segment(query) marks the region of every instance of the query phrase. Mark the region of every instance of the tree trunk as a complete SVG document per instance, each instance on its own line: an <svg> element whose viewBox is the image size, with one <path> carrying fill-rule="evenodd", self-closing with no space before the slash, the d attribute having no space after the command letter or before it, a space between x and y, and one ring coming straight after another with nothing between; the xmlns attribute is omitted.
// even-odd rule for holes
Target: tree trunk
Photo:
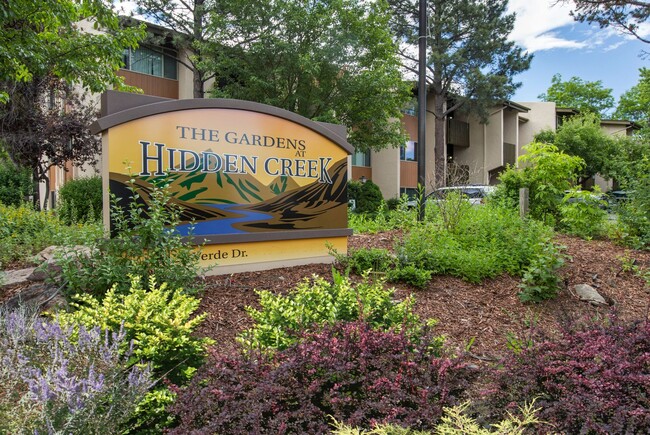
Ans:
<svg viewBox="0 0 650 435"><path fill-rule="evenodd" d="M202 74L194 68L193 73L193 98L204 98L203 81Z"/></svg>
<svg viewBox="0 0 650 435"><path fill-rule="evenodd" d="M434 91L434 113L435 119L434 124L435 128L434 133L434 152L435 174L435 187L437 188L446 186L446 176L447 168L446 161L445 118L444 114L445 102L444 94Z"/></svg>
<svg viewBox="0 0 650 435"><path fill-rule="evenodd" d="M45 194L44 194L42 210L46 210L49 208L47 207L52 208L49 204L50 199L51 195L50 190L50 181L49 177L45 176Z"/></svg>
<svg viewBox="0 0 650 435"><path fill-rule="evenodd" d="M34 206L35 209L39 210L40 208L40 201L39 178L39 174L37 169L34 169L33 172L32 176L34 181L33 186L33 195L32 202Z"/></svg>

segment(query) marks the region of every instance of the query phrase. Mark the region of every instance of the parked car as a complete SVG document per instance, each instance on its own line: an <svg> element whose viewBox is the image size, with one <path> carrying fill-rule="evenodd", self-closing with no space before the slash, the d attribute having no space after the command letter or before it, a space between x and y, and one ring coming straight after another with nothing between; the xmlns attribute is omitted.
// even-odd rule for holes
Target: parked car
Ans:
<svg viewBox="0 0 650 435"><path fill-rule="evenodd" d="M611 191L607 193L608 196L612 202L620 202L629 200L629 196L630 192L629 191L621 190L617 190L615 191Z"/></svg>
<svg viewBox="0 0 650 435"><path fill-rule="evenodd" d="M588 194L592 201L597 203L599 208L606 209L610 207L611 203L607 194L600 192L597 193L591 192ZM576 197L572 197L568 199L568 203L585 202L583 198ZM564 192L566 196L573 191L567 190Z"/></svg>
<svg viewBox="0 0 650 435"><path fill-rule="evenodd" d="M453 192L459 193L463 197L469 201L473 205L479 205L484 204L487 197L496 190L496 186L484 185L463 185L461 186L454 186L438 188L426 196L426 200L434 202L445 200L448 195ZM414 207L418 204L416 200L412 200L407 203L410 207Z"/></svg>

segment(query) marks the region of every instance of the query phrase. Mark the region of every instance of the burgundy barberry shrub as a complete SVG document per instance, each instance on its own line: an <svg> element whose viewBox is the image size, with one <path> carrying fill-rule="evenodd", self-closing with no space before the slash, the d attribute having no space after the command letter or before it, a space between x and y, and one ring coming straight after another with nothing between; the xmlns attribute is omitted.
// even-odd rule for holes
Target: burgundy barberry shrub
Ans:
<svg viewBox="0 0 650 435"><path fill-rule="evenodd" d="M537 398L536 405L542 408L537 417L553 425L554 432L572 434L625 434L650 433L650 322L627 325L613 319L605 325L593 323L580 326L566 326L560 338L539 340L531 347L509 357L500 371L496 373L494 390L487 398L487 407L495 414Z"/></svg>
<svg viewBox="0 0 650 435"><path fill-rule="evenodd" d="M441 416L443 407L457 405L474 372L459 358L434 356L441 352L435 336L423 331L416 339L401 333L374 330L364 322L329 325L319 332L305 333L296 345L269 356L247 354L239 357L213 356L211 362L202 367L189 386L178 391L178 399L172 409L181 423L172 434L196 434L307 433L320 434L330 432L332 418L351 426L369 428L376 423L392 423L416 429L434 428Z"/></svg>

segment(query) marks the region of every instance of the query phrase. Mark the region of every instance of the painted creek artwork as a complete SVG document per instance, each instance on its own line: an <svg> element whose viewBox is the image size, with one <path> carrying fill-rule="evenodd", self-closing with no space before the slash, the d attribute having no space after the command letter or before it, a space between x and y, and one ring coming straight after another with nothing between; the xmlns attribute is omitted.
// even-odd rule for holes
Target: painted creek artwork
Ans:
<svg viewBox="0 0 650 435"><path fill-rule="evenodd" d="M182 206L181 223L176 229L185 236L190 232L196 236L294 230L325 229L345 227L347 223L346 160L339 160L322 169L323 173L315 181L300 187L291 176L281 175L267 185L263 184L250 173L204 172L199 164L197 170L186 172L171 172L162 176L150 175L129 176L124 174L110 172L110 189L118 198L130 198L129 184L132 179L143 203L148 203L154 185L167 184L172 194L171 203ZM193 162L189 161L184 164L191 167Z"/></svg>

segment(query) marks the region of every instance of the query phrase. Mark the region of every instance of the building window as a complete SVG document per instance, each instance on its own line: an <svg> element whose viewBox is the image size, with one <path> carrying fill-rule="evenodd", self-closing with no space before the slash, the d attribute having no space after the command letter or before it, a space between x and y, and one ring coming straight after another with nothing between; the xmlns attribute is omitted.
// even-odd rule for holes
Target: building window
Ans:
<svg viewBox="0 0 650 435"><path fill-rule="evenodd" d="M408 141L405 146L400 147L400 160L407 161L417 161L417 142L413 141Z"/></svg>
<svg viewBox="0 0 650 435"><path fill-rule="evenodd" d="M416 98L410 100L408 104L401 110L404 114L413 116L417 116L418 112L418 102Z"/></svg>
<svg viewBox="0 0 650 435"><path fill-rule="evenodd" d="M408 188L400 187L400 198L404 195L406 195L410 201L414 201L417 200L417 194L418 196L417 189L415 188Z"/></svg>
<svg viewBox="0 0 650 435"><path fill-rule="evenodd" d="M355 166L360 166L369 167L371 166L370 159L370 152L368 151L356 151L352 156L352 165Z"/></svg>
<svg viewBox="0 0 650 435"><path fill-rule="evenodd" d="M141 46L134 50L130 49L126 49L123 57L124 65L124 69L145 74L177 80L177 63L175 51L165 48L150 48Z"/></svg>

